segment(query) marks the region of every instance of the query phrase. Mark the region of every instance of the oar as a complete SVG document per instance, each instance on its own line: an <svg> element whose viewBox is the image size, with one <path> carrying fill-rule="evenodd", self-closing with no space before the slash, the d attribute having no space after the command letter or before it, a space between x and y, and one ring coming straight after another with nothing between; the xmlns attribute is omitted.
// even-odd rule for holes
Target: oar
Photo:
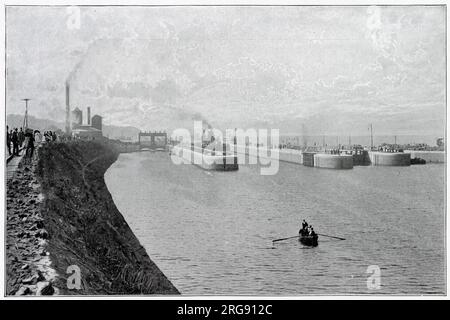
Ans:
<svg viewBox="0 0 450 320"><path fill-rule="evenodd" d="M275 242L285 240L299 237L301 235L297 235L297 236L288 237L286 238L282 238L274 240L272 241Z"/></svg>
<svg viewBox="0 0 450 320"><path fill-rule="evenodd" d="M344 238L333 236L322 234L316 233L319 235L327 237L334 238L341 240L345 240L345 238Z"/></svg>

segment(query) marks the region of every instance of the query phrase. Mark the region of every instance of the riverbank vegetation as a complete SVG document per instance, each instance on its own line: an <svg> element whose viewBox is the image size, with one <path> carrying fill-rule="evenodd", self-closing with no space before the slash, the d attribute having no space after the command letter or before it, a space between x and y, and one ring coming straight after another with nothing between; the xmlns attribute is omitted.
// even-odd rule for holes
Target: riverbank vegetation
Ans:
<svg viewBox="0 0 450 320"><path fill-rule="evenodd" d="M159 269L151 260L116 207L104 181L104 174L107 169L118 157L118 151L114 146L103 141L77 141L65 143L49 143L39 148L38 161L36 172L43 193L42 213L43 221L49 237L48 247L53 267L58 274L55 286L60 288L62 294L178 294L177 290ZM67 281L75 281L73 271L80 269L80 288L67 288Z"/></svg>

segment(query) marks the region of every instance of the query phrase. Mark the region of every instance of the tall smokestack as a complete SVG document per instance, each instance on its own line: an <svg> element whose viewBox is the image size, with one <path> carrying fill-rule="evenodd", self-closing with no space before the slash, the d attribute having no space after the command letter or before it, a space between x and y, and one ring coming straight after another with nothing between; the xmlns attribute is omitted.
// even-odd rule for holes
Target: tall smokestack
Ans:
<svg viewBox="0 0 450 320"><path fill-rule="evenodd" d="M70 134L70 87L68 82L67 80L65 84L66 102L66 117L65 128L66 134Z"/></svg>
<svg viewBox="0 0 450 320"><path fill-rule="evenodd" d="M87 125L91 125L91 118L90 107L87 107Z"/></svg>

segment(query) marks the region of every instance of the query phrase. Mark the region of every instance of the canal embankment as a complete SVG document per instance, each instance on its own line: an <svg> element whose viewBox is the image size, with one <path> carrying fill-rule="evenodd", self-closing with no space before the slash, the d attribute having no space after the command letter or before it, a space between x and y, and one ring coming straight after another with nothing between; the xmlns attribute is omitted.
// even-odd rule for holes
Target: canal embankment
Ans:
<svg viewBox="0 0 450 320"><path fill-rule="evenodd" d="M53 285L56 274L55 270L51 267L51 263L47 249L48 243L48 233L45 228L40 208L43 200L38 180L35 174L36 160L30 161L22 156L14 157L14 164L8 163L7 180L6 205L7 212L6 221L6 290L6 295L51 295L58 294L59 289Z"/></svg>
<svg viewBox="0 0 450 320"><path fill-rule="evenodd" d="M64 295L178 294L180 293L152 261L116 207L104 181L104 174L111 164L115 162L119 153L117 147L106 141L77 141L65 143L51 143L43 145L39 150L34 164L27 171L19 172L8 184L8 215L8 287L7 294L38 294L34 287L26 289L23 279L28 280L32 277L30 284L34 285L45 280L58 293ZM30 243L42 245L27 249L30 260L45 257L52 271L52 277L47 279L41 272L34 271L29 274L25 272L28 268L23 261L23 247L13 245L23 232ZM26 174L31 181L25 182L21 174ZM20 217L26 213L34 218ZM32 230L38 223L40 228ZM24 224L28 220L30 226Z"/></svg>

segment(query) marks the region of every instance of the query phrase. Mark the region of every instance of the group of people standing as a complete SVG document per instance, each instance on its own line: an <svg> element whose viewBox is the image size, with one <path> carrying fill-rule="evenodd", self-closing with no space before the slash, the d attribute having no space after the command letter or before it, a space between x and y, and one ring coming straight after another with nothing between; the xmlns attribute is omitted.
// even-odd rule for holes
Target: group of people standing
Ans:
<svg viewBox="0 0 450 320"><path fill-rule="evenodd" d="M13 155L18 156L19 154L20 148L22 148L25 139L25 135L23 129L14 128L13 130L9 130L9 126L7 126L7 132L6 130L7 140L7 147L9 155ZM12 148L12 153L11 150L11 146Z"/></svg>
<svg viewBox="0 0 450 320"><path fill-rule="evenodd" d="M34 153L35 145L35 140L36 142L35 136L39 131L33 131L32 129L28 129L24 130L21 127L20 130L16 128L10 130L8 125L7 127L6 134L6 142L7 148L9 155L19 156L21 149L25 148L25 153L27 157L32 158ZM12 152L10 151L12 146Z"/></svg>
<svg viewBox="0 0 450 320"><path fill-rule="evenodd" d="M44 134L44 138L46 142L56 141L57 140L57 136L55 132L49 131L45 131Z"/></svg>

